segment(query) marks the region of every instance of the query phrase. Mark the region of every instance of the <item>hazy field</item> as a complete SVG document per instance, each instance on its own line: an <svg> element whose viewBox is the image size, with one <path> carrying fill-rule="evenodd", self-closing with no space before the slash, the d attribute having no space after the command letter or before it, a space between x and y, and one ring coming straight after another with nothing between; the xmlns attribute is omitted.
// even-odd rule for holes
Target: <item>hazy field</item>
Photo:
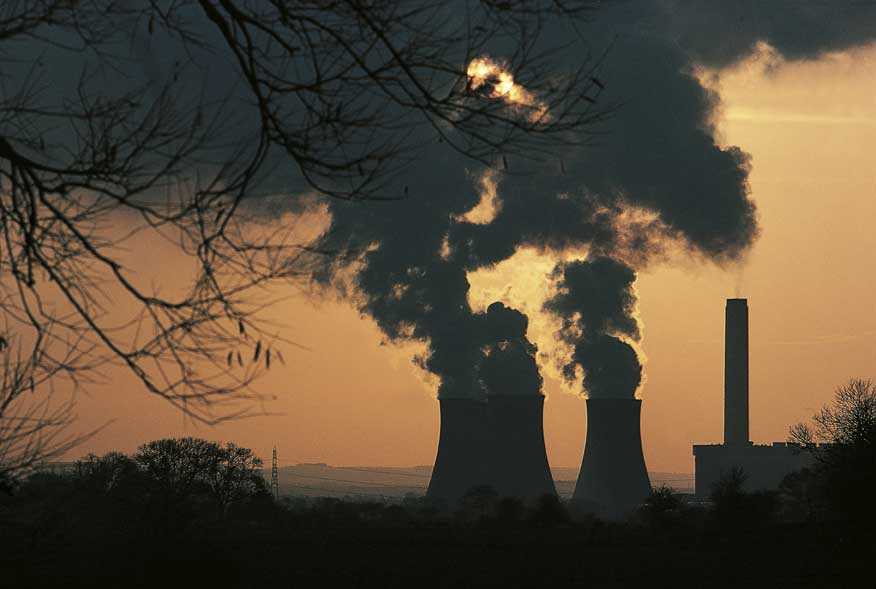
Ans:
<svg viewBox="0 0 876 589"><path fill-rule="evenodd" d="M354 467L334 466L322 463L313 463L279 467L279 486L281 495L305 496L356 497L364 499L400 499L409 493L418 496L424 494L429 482L432 467L428 465L409 467L358 466ZM694 485L692 473L649 472L653 486L665 484L680 492L692 493ZM564 498L571 497L578 472L578 467L556 467L552 471L559 495ZM270 478L270 471L265 474Z"/></svg>

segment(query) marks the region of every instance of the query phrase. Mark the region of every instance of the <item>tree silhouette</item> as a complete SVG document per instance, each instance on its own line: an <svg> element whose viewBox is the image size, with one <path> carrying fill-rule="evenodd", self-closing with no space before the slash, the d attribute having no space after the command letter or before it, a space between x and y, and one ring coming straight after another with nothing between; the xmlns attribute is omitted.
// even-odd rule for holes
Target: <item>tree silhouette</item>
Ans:
<svg viewBox="0 0 876 589"><path fill-rule="evenodd" d="M460 498L459 505L459 511L463 514L477 521L484 519L494 511L499 500L498 492L491 485L478 485L471 488Z"/></svg>
<svg viewBox="0 0 876 589"><path fill-rule="evenodd" d="M681 518L685 506L682 497L670 487L664 484L654 488L640 509L640 513L647 524L654 530L662 530L678 522Z"/></svg>
<svg viewBox="0 0 876 589"><path fill-rule="evenodd" d="M836 389L832 403L824 406L813 416L811 424L799 423L793 426L790 431L789 441L798 444L813 455L814 459L811 476L815 479L809 483L818 491L821 501L826 502L831 517L850 522L866 523L876 521L876 510L872 503L872 493L876 485L876 391L876 381L860 379L853 379Z"/></svg>
<svg viewBox="0 0 876 589"><path fill-rule="evenodd" d="M133 458L159 494L168 504L183 502L196 495L206 496L216 509L223 518L231 505L251 495L266 490L261 473L262 462L251 450L228 443L223 446L214 442L190 437L157 440L141 446Z"/></svg>
<svg viewBox="0 0 876 589"><path fill-rule="evenodd" d="M531 515L531 520L535 525L547 527L554 526L568 522L570 517L568 511L557 496L552 494L545 494L539 497L536 505Z"/></svg>
<svg viewBox="0 0 876 589"><path fill-rule="evenodd" d="M264 213L264 206L299 210L314 201L298 197L303 193L353 200L404 199L409 191L391 181L428 141L492 167L504 154L549 153L575 140L576 133L605 113L594 105L601 85L584 50L578 69L558 72L550 63L553 49L542 31L550 19L584 20L598 3L591 0L482 0L475 2L356 0L311 3L294 0L178 0L173 2L97 0L9 0L0 5L0 309L4 322L0 343L19 337L44 376L32 381L42 395L52 394L45 382L64 376L74 384L99 376L108 361L126 368L149 393L162 397L195 419L211 423L247 412L260 394L250 386L257 376L284 357L258 312L272 301L264 287L308 276L314 257L332 252L314 252L293 228ZM146 246L158 241L193 262L184 273L162 264ZM140 272L151 265L182 284L154 286ZM501 63L481 57L498 43L514 49ZM12 443L0 436L0 448Z"/></svg>
<svg viewBox="0 0 876 589"><path fill-rule="evenodd" d="M268 492L261 471L263 462L250 449L240 447L228 441L224 446L216 446L212 452L213 457L204 475L208 487L219 512L223 518L227 516L229 508L242 500L260 492Z"/></svg>
<svg viewBox="0 0 876 589"><path fill-rule="evenodd" d="M822 519L824 507L823 502L825 491L822 487L822 482L816 471L810 468L804 468L799 471L792 472L785 476L781 482L778 489L783 518L790 521L797 521L816 522Z"/></svg>
<svg viewBox="0 0 876 589"><path fill-rule="evenodd" d="M45 349L45 338L39 337L28 346L23 346L20 338L13 336L1 336L0 341L0 491L10 491L21 474L30 472L39 465L63 454L87 438L91 434L69 435L66 429L72 419L72 399L51 395L36 395L36 391L50 385L54 377L66 371L76 359L78 352L74 347L68 348L64 357L59 358L47 356Z"/></svg>
<svg viewBox="0 0 876 589"><path fill-rule="evenodd" d="M733 466L724 472L720 478L713 484L709 497L712 507L712 514L721 531L731 533L761 528L770 523L775 515L777 507L777 494L773 491L761 490L747 491L746 486L748 476L740 466Z"/></svg>
<svg viewBox="0 0 876 589"><path fill-rule="evenodd" d="M261 471L262 461L250 449L241 447L229 442L223 445L205 440L189 437L156 440L140 447L133 459L160 491L162 495L172 501L184 500L196 494L204 494L214 504L221 516L225 517L230 506L254 494L267 491Z"/></svg>

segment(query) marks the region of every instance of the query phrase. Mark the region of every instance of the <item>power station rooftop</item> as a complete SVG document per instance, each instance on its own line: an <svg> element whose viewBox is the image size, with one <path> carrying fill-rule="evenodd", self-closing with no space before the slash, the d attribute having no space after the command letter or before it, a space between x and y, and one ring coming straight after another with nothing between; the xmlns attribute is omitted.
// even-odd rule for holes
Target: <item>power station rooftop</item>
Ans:
<svg viewBox="0 0 876 589"><path fill-rule="evenodd" d="M769 451L775 449L783 450L801 451L805 448L800 444L785 442L776 442L760 444L756 444L750 441L747 445L727 445L718 443L714 444L693 444L693 455L697 455L697 451L704 452L726 451L730 452L738 450ZM827 443L819 443L814 447L825 448L831 445Z"/></svg>

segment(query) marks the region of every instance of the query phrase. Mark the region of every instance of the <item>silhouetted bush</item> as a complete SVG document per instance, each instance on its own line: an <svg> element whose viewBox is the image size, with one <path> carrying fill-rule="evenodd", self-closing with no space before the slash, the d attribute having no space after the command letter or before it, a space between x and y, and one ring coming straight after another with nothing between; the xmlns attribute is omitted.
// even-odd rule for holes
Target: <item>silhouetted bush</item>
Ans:
<svg viewBox="0 0 876 589"><path fill-rule="evenodd" d="M498 521L506 525L511 525L516 524L522 521L526 514L526 507L524 503L521 499L514 497L502 497L497 505L496 517Z"/></svg>
<svg viewBox="0 0 876 589"><path fill-rule="evenodd" d="M635 516L653 531L660 532L672 529L678 526L686 515L685 505L681 495L666 485L653 488L651 493Z"/></svg>
<svg viewBox="0 0 876 589"><path fill-rule="evenodd" d="M539 497L535 508L528 519L537 526L550 527L569 522L570 518L569 512L556 495L546 494Z"/></svg>
<svg viewBox="0 0 876 589"><path fill-rule="evenodd" d="M38 538L89 539L102 538L122 542L135 538L179 536L190 531L197 531L225 519L269 518L276 508L260 474L261 463L249 450L230 444L223 446L202 440L187 438L178 440L162 440L145 445L133 457L114 452L101 456L89 455L80 460L73 471L63 475L37 472L21 483L7 502L13 506L14 522L23 527L31 527Z"/></svg>
<svg viewBox="0 0 876 589"><path fill-rule="evenodd" d="M812 425L798 424L791 428L790 439L812 454L815 461L805 480L789 481L789 489L818 509L823 508L823 516L846 528L859 530L866 533L876 525L876 504L873 500L873 491L876 487L876 381L853 379L836 390L832 403L823 407L812 419Z"/></svg>
<svg viewBox="0 0 876 589"><path fill-rule="evenodd" d="M10 495L14 488L14 481L10 476L5 473L0 473L0 494Z"/></svg>
<svg viewBox="0 0 876 589"><path fill-rule="evenodd" d="M460 500L458 514L462 519L470 521L478 521L495 515L499 500L499 496L496 490L492 486L486 485L480 485L471 488L466 492Z"/></svg>
<svg viewBox="0 0 876 589"><path fill-rule="evenodd" d="M747 477L742 469L738 467L733 467L716 481L711 490L710 496L713 517L720 530L732 533L742 531L747 531L764 526L772 522L778 508L777 493L770 491L759 491L749 492L745 491L745 484Z"/></svg>
<svg viewBox="0 0 876 589"><path fill-rule="evenodd" d="M551 582L553 573L577 586L627 586L666 585L689 576L709 586L746 586L753 572L733 564L757 558L764 567L783 565L777 573L757 571L765 579L781 579L783 585L830 586L837 584L831 567L846 569L863 558L867 544L840 543L842 533L818 529L802 516L812 473L787 477L780 494L745 491L745 473L731 470L715 485L708 510L686 502L688 498L665 487L657 488L628 522L603 521L593 515L569 518L569 503L549 494L533 502L501 496L487 486L467 492L456 514L436 510L428 498L408 495L396 504L347 498L285 497L277 503L261 484L231 503L222 515L209 485L199 479L215 447L187 443L161 445L156 461L193 454L202 466L192 471L189 463L158 468L119 453L86 457L68 474L36 473L7 495L0 496L0 566L4 580L28 579L12 586L64 586L74 579L111 587L211 586L254 586L276 578L300 586L330 583L357 586L566 586ZM185 520L180 526L164 521L167 494L181 502L173 512ZM177 483L171 479L184 473L191 475Z"/></svg>
<svg viewBox="0 0 876 589"><path fill-rule="evenodd" d="M262 462L251 450L228 443L223 446L216 443L194 438L179 438L158 440L141 446L133 458L149 481L156 503L164 510L162 517L178 519L202 510L203 504L214 508L216 517L225 518L232 506L256 494L268 491L261 473Z"/></svg>
<svg viewBox="0 0 876 589"><path fill-rule="evenodd" d="M810 468L805 468L799 471L793 472L784 477L779 486L778 493L779 507L782 520L793 522L808 522L813 523L823 520L825 508L825 493L822 486L824 482L817 472Z"/></svg>

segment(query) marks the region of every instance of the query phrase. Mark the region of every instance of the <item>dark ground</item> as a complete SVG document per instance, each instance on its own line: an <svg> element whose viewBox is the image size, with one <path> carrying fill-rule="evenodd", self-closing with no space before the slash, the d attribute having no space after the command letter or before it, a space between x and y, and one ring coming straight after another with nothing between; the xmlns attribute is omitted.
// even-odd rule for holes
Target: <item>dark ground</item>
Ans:
<svg viewBox="0 0 876 589"><path fill-rule="evenodd" d="M72 537L40 540L30 551L23 545L6 548L0 561L3 587L318 587L748 587L871 587L855 578L876 553L858 544L851 549L839 536L820 536L806 525L779 525L729 536L712 531L663 533L627 525L611 525L595 521L539 526L524 522L501 524L383 522L350 524L313 519L290 527L286 525L192 531L184 537L146 538L121 535L115 539Z"/></svg>

